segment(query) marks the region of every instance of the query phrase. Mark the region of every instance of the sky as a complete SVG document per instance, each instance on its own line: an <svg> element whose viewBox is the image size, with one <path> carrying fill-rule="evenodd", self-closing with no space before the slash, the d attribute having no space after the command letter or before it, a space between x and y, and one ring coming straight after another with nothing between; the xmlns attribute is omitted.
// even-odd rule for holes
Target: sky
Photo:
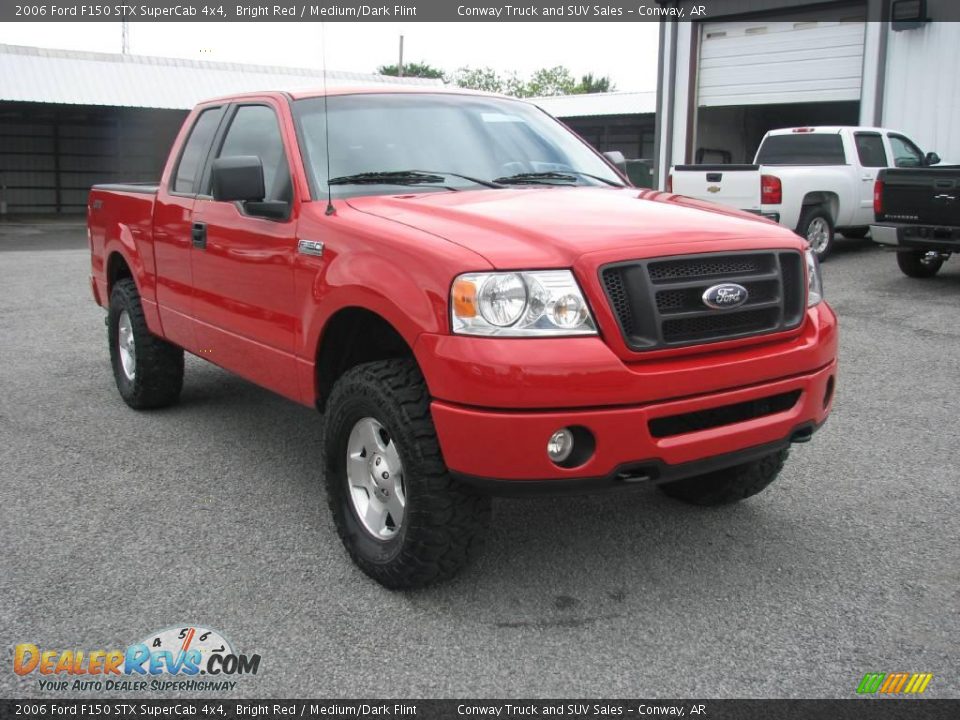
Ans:
<svg viewBox="0 0 960 720"><path fill-rule="evenodd" d="M163 22L135 23L130 23L130 52L136 54L312 68L322 67L322 34L327 40L326 64L329 70L375 72L379 65L397 63L400 34L404 36L404 62L424 61L449 72L465 65L477 67L488 66L502 72L514 72L526 77L538 68L565 65L577 76L590 72L597 76L610 76L618 91L651 91L656 89L658 24L653 22L621 23L487 23L473 22L445 23L327 22L323 33L320 23L250 22L218 23ZM107 52L121 52L121 23L0 23L0 43Z"/></svg>

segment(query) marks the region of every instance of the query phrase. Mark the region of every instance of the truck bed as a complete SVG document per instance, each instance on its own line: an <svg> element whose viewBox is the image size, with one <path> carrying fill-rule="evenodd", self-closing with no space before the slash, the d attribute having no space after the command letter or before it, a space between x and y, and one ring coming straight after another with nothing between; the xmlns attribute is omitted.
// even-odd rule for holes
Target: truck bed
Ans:
<svg viewBox="0 0 960 720"><path fill-rule="evenodd" d="M138 258L143 264L143 269L150 276L154 276L153 245L152 233L153 225L153 210L159 185L155 183L98 184L91 188L88 203L88 226L91 255L91 278L94 294L99 304L105 307L110 303L107 291L109 269L106 249L125 247L129 250L129 257ZM144 290L152 301L152 285Z"/></svg>
<svg viewBox="0 0 960 720"><path fill-rule="evenodd" d="M887 222L937 226L960 227L960 166L885 169L878 175L878 188L881 198L881 204L876 216L877 222Z"/></svg>
<svg viewBox="0 0 960 720"><path fill-rule="evenodd" d="M98 190L107 192L122 193L135 193L150 194L154 195L158 192L159 186L158 182L139 182L135 183L121 183L99 184L93 186L90 190Z"/></svg>

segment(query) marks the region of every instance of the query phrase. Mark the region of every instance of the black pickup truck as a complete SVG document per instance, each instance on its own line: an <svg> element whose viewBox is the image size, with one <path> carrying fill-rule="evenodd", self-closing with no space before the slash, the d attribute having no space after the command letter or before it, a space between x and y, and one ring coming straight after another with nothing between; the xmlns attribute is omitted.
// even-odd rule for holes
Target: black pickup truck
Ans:
<svg viewBox="0 0 960 720"><path fill-rule="evenodd" d="M916 278L929 278L935 275L952 253L960 251L960 165L942 167L900 168L883 169L876 180L874 195L875 224L871 225L871 236L875 242L896 248L898 265L905 275Z"/></svg>

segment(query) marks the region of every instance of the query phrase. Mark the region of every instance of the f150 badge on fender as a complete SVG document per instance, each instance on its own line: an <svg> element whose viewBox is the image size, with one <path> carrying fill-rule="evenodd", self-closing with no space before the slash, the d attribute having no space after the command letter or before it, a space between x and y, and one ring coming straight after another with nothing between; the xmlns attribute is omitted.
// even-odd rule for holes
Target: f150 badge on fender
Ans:
<svg viewBox="0 0 960 720"><path fill-rule="evenodd" d="M731 283L725 283L712 286L705 291L702 297L704 304L711 308L720 310L736 308L744 304L747 300L749 295L747 289L739 284Z"/></svg>

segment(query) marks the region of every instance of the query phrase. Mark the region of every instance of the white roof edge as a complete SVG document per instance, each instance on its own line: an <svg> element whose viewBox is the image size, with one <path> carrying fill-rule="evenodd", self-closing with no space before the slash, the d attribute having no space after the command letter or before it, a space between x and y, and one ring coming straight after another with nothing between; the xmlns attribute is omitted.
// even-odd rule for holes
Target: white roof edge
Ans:
<svg viewBox="0 0 960 720"><path fill-rule="evenodd" d="M298 91L319 89L325 83L331 86L370 86L397 85L440 86L443 81L417 78L402 78L366 73L329 70L325 81L322 69L250 65L160 57L65 50L0 44L0 100L16 102L188 110L200 102L212 98L261 91Z"/></svg>
<svg viewBox="0 0 960 720"><path fill-rule="evenodd" d="M656 91L594 93L554 96L533 97L527 99L557 117L576 117L643 114L652 114L656 112Z"/></svg>
<svg viewBox="0 0 960 720"><path fill-rule="evenodd" d="M26 46L0 43L0 55L15 55L32 57L87 61L107 62L204 70L252 72L292 76L297 75L317 78L322 76L323 69L272 65L262 65L146 55L140 55ZM439 79L415 78L402 78L371 73L334 70L327 69L326 74L329 79L351 80L368 79L386 83L395 83L417 85L442 85L443 81Z"/></svg>

